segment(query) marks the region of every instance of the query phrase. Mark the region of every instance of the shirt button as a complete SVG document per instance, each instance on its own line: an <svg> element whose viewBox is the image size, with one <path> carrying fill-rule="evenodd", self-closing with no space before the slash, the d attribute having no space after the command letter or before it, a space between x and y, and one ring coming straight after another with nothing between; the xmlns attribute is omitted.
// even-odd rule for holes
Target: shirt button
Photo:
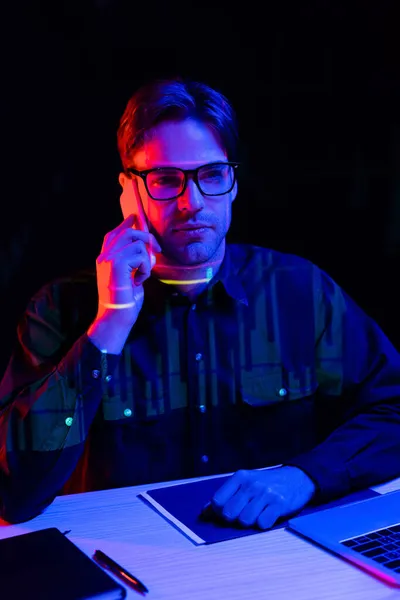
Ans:
<svg viewBox="0 0 400 600"><path fill-rule="evenodd" d="M280 388L278 392L279 396L283 397L287 395L287 390L284 388Z"/></svg>
<svg viewBox="0 0 400 600"><path fill-rule="evenodd" d="M111 375L107 375L105 378L106 383L107 382L110 382L112 378L112 377Z"/></svg>
<svg viewBox="0 0 400 600"><path fill-rule="evenodd" d="M69 427L71 426L73 422L73 418L69 417L65 419L65 424Z"/></svg>
<svg viewBox="0 0 400 600"><path fill-rule="evenodd" d="M130 417L132 414L132 410L128 408L126 408L123 413L125 417Z"/></svg>
<svg viewBox="0 0 400 600"><path fill-rule="evenodd" d="M209 458L207 455L203 455L201 458L201 460L203 463L207 463L209 459Z"/></svg>
<svg viewBox="0 0 400 600"><path fill-rule="evenodd" d="M100 371L98 370L93 370L92 373L92 377L96 379L99 378L100 374Z"/></svg>
<svg viewBox="0 0 400 600"><path fill-rule="evenodd" d="M194 304L191 306L191 310L194 311L196 310L196 304Z"/></svg>
<svg viewBox="0 0 400 600"><path fill-rule="evenodd" d="M199 408L200 413L205 413L206 411L206 406L204 405L199 405L198 410Z"/></svg>
<svg viewBox="0 0 400 600"><path fill-rule="evenodd" d="M202 359L202 355L201 353L197 353L195 356L195 360L198 361L200 361Z"/></svg>

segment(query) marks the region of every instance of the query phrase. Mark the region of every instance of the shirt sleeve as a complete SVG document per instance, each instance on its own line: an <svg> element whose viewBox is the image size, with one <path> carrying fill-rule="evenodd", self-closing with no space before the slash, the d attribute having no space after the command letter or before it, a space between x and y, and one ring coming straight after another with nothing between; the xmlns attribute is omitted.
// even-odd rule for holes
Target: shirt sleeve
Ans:
<svg viewBox="0 0 400 600"><path fill-rule="evenodd" d="M332 398L339 404L340 424L324 441L308 452L296 457L287 464L299 467L313 480L317 488L315 501L325 502L353 491L375 485L400 475L400 355L376 323L323 272L317 320L325 323L320 336L316 341L316 356L317 376L319 389L317 393L322 399Z"/></svg>
<svg viewBox="0 0 400 600"><path fill-rule="evenodd" d="M31 301L18 327L17 343L0 386L0 516L10 522L20 522L34 517L50 504L72 473L82 452L91 425L103 397L107 395L108 381L118 363L119 357L100 352L91 342L84 331L77 335L78 331L90 322L77 326L77 322L62 322L59 304L60 290L55 291L49 288Z"/></svg>

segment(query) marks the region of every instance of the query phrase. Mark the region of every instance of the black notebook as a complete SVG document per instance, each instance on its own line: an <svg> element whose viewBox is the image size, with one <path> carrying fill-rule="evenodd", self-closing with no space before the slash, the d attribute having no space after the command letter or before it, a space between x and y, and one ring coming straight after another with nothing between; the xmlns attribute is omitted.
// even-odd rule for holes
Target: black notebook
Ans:
<svg viewBox="0 0 400 600"><path fill-rule="evenodd" d="M0 600L118 600L126 597L126 589L120 585L71 541L56 528L45 529L0 540Z"/></svg>

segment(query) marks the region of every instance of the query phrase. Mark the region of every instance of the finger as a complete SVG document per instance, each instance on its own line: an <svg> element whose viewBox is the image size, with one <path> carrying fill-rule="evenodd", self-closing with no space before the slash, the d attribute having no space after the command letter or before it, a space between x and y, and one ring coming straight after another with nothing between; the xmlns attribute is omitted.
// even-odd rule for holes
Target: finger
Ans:
<svg viewBox="0 0 400 600"><path fill-rule="evenodd" d="M240 470L230 477L217 491L214 495L211 502L214 508L218 510L221 510L225 504L240 488L244 484L248 482L249 476L249 472L244 470Z"/></svg>
<svg viewBox="0 0 400 600"><path fill-rule="evenodd" d="M132 229L123 232L110 244L109 251L114 252L125 247L126 243L133 243L142 242L149 255L149 259L152 267L156 264L156 258L155 254L161 252L161 248L155 237L150 233Z"/></svg>
<svg viewBox="0 0 400 600"><path fill-rule="evenodd" d="M110 245L115 244L117 239L121 240L121 244L130 241L142 240L145 243L149 245L149 248L157 253L162 251L161 247L154 235L146 231L132 227L120 231L118 236L112 240L111 239Z"/></svg>
<svg viewBox="0 0 400 600"><path fill-rule="evenodd" d="M265 487L256 480L253 479L253 473L244 484L243 482L239 489L223 506L221 515L228 520L236 520L250 503L256 498L260 499L260 496L266 496ZM261 501L260 513L265 506L266 502Z"/></svg>
<svg viewBox="0 0 400 600"><path fill-rule="evenodd" d="M271 496L268 492L263 493L255 494L244 507L243 509L238 517L238 521L245 527L249 527L255 525L259 517L263 511L269 504L272 504L277 501L275 496Z"/></svg>
<svg viewBox="0 0 400 600"><path fill-rule="evenodd" d="M277 502L270 504L262 511L257 520L257 525L262 529L268 529L272 527L276 522L283 514L283 505Z"/></svg>
<svg viewBox="0 0 400 600"><path fill-rule="evenodd" d="M115 237L109 241L104 249L109 252L113 252L123 247L130 242L134 242L139 241L143 242L144 244L148 244L149 248L156 252L160 252L161 249L157 241L153 235L147 232L136 230L131 228L120 232L118 236Z"/></svg>
<svg viewBox="0 0 400 600"><path fill-rule="evenodd" d="M135 216L134 214L130 214L115 228L110 232L107 235L114 237L123 231L131 229L133 227L135 220Z"/></svg>
<svg viewBox="0 0 400 600"><path fill-rule="evenodd" d="M115 263L125 263L131 272L135 270L133 281L134 285L140 285L150 276L151 270L156 263L155 255L149 252L145 244L142 240L136 240L123 245L121 241L115 243L98 257L97 262L100 263L104 261L111 261ZM144 232L139 232L145 236L151 235Z"/></svg>
<svg viewBox="0 0 400 600"><path fill-rule="evenodd" d="M134 274L133 281L136 286L139 286L143 284L145 280L147 280L150 276L151 272L154 262L149 259L148 253L146 258L140 263L136 270Z"/></svg>
<svg viewBox="0 0 400 600"><path fill-rule="evenodd" d="M128 242L127 244L117 247L109 248L104 252L100 254L98 258L98 262L109 261L114 262L115 264L119 263L126 262L135 257L135 256L139 258L143 255L148 255L147 249L145 244L142 240L137 240L133 242Z"/></svg>
<svg viewBox="0 0 400 600"><path fill-rule="evenodd" d="M133 275L132 281L136 286L140 286L151 274L151 270L155 263L155 259L152 261L144 244L138 241L132 244L128 244L117 252L103 255L105 260L109 260L117 264L125 263L126 266Z"/></svg>
<svg viewBox="0 0 400 600"><path fill-rule="evenodd" d="M151 270L155 263L155 259L150 257L149 253L145 245L142 241L137 241L127 245L124 250L124 254L127 258L127 263L133 273L133 282L136 286L140 286L151 274Z"/></svg>
<svg viewBox="0 0 400 600"><path fill-rule="evenodd" d="M111 231L106 234L103 241L102 252L121 232L132 229L136 217L132 214L125 219L115 228Z"/></svg>
<svg viewBox="0 0 400 600"><path fill-rule="evenodd" d="M148 244L150 239L150 234L148 233L130 228L119 232L118 235L110 239L107 244L105 250L108 252L114 252L126 246L127 244L132 243L139 242L144 244Z"/></svg>
<svg viewBox="0 0 400 600"><path fill-rule="evenodd" d="M236 520L240 516L242 512L251 500L251 496L249 496L248 489L241 487L225 504L222 509L221 516L228 521L232 521Z"/></svg>

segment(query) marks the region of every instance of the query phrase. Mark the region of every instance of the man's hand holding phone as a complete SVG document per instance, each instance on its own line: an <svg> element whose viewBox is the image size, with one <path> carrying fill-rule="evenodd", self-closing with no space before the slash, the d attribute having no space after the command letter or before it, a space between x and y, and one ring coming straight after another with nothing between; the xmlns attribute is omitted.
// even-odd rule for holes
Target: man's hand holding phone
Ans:
<svg viewBox="0 0 400 600"><path fill-rule="evenodd" d="M97 282L99 299L98 312L95 320L89 329L88 336L98 348L113 354L120 354L131 329L135 323L143 305L144 297L143 282L150 276L152 268L156 262L155 254L161 252L161 248L154 236L149 232L142 208L142 214L130 215L118 226L105 236L101 252L96 261Z"/></svg>

